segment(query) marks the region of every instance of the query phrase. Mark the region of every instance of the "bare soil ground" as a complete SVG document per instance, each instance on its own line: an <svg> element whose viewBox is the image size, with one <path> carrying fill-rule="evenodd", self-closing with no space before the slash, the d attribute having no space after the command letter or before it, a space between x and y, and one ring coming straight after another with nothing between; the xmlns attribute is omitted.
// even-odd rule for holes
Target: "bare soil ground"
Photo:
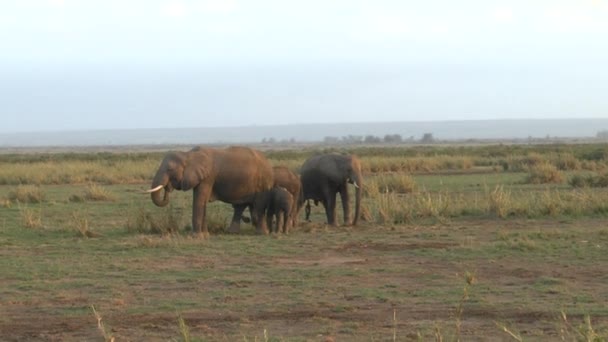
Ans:
<svg viewBox="0 0 608 342"><path fill-rule="evenodd" d="M97 341L105 339L91 306L100 314L106 335L120 341L162 341L183 339L177 320L182 317L193 340L228 341L394 341L422 340L509 341L514 339L503 327L526 340L577 340L590 333L583 316L589 315L593 332L605 337L608 330L608 252L608 220L599 218L567 221L549 220L530 221L474 220L444 224L378 227L374 226L329 228L307 223L289 236L215 235L208 241L196 241L186 237L124 236L82 240L69 237L60 237L25 248L12 240L3 240L0 256L8 270L0 279L0 341ZM52 271L45 269L45 261L63 264ZM22 276L12 271L24 267Z"/></svg>

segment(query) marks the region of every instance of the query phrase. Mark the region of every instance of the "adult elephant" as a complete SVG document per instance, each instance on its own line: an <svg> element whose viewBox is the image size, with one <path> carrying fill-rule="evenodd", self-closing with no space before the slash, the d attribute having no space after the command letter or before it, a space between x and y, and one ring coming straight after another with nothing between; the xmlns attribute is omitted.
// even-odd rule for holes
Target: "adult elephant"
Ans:
<svg viewBox="0 0 608 342"><path fill-rule="evenodd" d="M322 203L325 209L327 218L327 224L336 226L336 194L340 193L344 214L344 222L346 225L350 224L350 211L348 189L347 182L352 184L356 187L355 200L355 214L352 224L356 225L359 217L361 201L361 189L363 183L360 160L356 156L332 153L332 154L315 155L304 162L300 170L300 174L303 194L303 200L311 199Z"/></svg>
<svg viewBox="0 0 608 342"><path fill-rule="evenodd" d="M156 206L164 207L169 203L169 194L173 189L185 191L193 189L193 201L192 224L193 233L208 235L205 217L207 203L215 199L234 205L234 212L229 232L239 232L242 212L250 204L254 202L255 194L271 189L273 185L273 172L270 164L261 152L245 147L232 147L220 149L196 147L187 152L169 152L162 161L154 177L150 191L152 200ZM257 233L267 233L264 220L258 220L256 227ZM160 194L164 188L164 195Z"/></svg>

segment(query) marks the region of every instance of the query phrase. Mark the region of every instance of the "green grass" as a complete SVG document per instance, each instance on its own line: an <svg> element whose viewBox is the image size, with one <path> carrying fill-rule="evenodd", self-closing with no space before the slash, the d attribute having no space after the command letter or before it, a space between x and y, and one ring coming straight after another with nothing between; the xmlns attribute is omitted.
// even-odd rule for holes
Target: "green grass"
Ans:
<svg viewBox="0 0 608 342"><path fill-rule="evenodd" d="M584 163L604 164L601 146L515 146L410 148L400 149L356 149L363 159L382 165L382 153L390 158L386 165L401 171L366 175L366 187L373 183L377 191L366 191L363 202L369 217L357 227L325 227L322 207L313 207L312 223L303 222L287 236L258 236L248 224L239 235L222 233L232 214L232 206L215 201L207 208L212 235L209 240L194 239L189 235L192 193L173 192L169 207L159 208L138 191L147 188L162 154L125 154L5 155L0 158L0 192L6 194L0 207L0 331L11 331L10 339L29 339L32 333L58 340L108 339L125 340L321 340L330 336L338 340L430 340L440 336L446 340L509 337L501 325L525 340L580 340L587 336L608 337L607 293L608 241L608 191L600 186L575 188L567 184L526 184L529 170L513 171L500 168L500 160L521 164L522 160L562 161L565 178L584 173ZM268 154L273 162L295 166L313 151L279 151ZM407 157L425 165L444 165L425 171L402 174ZM18 200L9 193L25 189L36 189L40 201ZM41 222L34 228L24 223L26 215ZM103 174L109 167L120 171Z"/></svg>

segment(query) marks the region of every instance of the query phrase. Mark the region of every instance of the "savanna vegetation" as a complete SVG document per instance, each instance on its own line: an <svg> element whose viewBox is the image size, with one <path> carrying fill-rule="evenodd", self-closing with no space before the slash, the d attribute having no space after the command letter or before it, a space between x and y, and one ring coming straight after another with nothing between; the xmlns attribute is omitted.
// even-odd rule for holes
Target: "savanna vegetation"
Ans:
<svg viewBox="0 0 608 342"><path fill-rule="evenodd" d="M157 209L141 191L147 188L165 152L0 153L0 340L87 340L280 341L527 340L603 341L608 338L608 186L608 144L474 145L435 146L320 148L315 147L265 151L272 163L297 169L308 156L321 152L346 152L359 155L365 174L362 220L357 227L325 227L323 208L313 206L312 222L302 222L287 235L257 236L249 225L239 236L224 233L232 212L228 204L213 202L208 209L209 241L190 238L191 193L174 192L171 206Z"/></svg>

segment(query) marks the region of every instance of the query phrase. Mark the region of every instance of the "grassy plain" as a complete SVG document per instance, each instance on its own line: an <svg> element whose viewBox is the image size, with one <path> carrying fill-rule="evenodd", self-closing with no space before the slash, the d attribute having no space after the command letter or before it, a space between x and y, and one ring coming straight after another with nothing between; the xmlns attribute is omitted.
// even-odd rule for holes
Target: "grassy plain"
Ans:
<svg viewBox="0 0 608 342"><path fill-rule="evenodd" d="M608 193L600 181L608 169L607 145L493 146L350 148L362 158L366 173L364 221L357 227L326 228L321 207L313 207L312 222L303 222L288 235L256 236L247 224L240 236L222 233L231 214L230 205L213 202L208 210L214 233L209 240L191 239L188 233L191 209L191 193L173 192L170 208L155 208L148 197L137 193L147 187L164 153L154 152L108 153L29 153L0 155L0 341L88 340L293 341L536 340L599 341L608 339ZM296 168L314 149L267 152L271 162ZM580 184L570 181L577 176L599 181ZM531 177L539 169L549 176Z"/></svg>

